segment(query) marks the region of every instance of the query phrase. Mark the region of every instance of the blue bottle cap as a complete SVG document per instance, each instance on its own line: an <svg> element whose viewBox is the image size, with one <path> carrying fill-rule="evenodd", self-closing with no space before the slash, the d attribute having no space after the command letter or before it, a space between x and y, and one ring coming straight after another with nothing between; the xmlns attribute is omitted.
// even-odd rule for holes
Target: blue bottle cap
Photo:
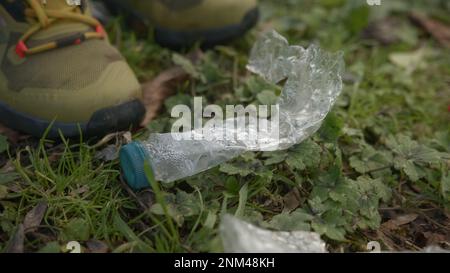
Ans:
<svg viewBox="0 0 450 273"><path fill-rule="evenodd" d="M140 142L133 142L129 144L122 147L120 151L120 162L123 173L126 180L129 186L134 190L138 190L150 187L149 181L146 177L144 170L144 164L148 157L144 147Z"/></svg>

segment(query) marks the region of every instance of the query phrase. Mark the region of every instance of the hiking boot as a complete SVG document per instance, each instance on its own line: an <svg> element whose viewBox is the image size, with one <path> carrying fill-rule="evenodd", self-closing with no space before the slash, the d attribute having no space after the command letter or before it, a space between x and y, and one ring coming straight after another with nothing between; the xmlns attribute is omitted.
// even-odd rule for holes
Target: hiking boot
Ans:
<svg viewBox="0 0 450 273"><path fill-rule="evenodd" d="M147 21L153 23L155 30L155 40L161 45L174 49L187 48L200 41L203 47L212 47L218 44L222 44L242 35L256 24L258 20L259 14L257 6L257 0L156 0L152 1L132 0L105 0L108 5L114 9L128 12L134 18L138 18L145 22Z"/></svg>
<svg viewBox="0 0 450 273"><path fill-rule="evenodd" d="M108 41L106 34L98 21L91 16L88 3L82 0L80 6L71 6L67 0L9 0L0 2L0 123L17 130L39 137L47 131L47 138L58 138L60 132L66 137L75 137L81 134L88 136L102 136L107 133L128 129L139 124L145 111L139 99L141 95L140 86L134 74L121 55Z"/></svg>

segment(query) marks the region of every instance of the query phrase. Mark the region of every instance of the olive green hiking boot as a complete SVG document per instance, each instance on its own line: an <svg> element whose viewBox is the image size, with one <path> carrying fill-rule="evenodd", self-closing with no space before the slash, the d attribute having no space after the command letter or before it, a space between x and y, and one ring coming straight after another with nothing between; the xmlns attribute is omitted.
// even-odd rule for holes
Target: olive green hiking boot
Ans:
<svg viewBox="0 0 450 273"><path fill-rule="evenodd" d="M14 129L39 137L50 127L47 137L56 139L60 132L66 137L73 137L81 135L100 136L110 132L127 129L140 123L145 111L139 99L141 95L140 86L135 76L121 55L108 41L106 34L98 21L90 16L90 10L86 1L80 1L81 5L70 6L71 1L61 0L0 0L0 123Z"/></svg>
<svg viewBox="0 0 450 273"><path fill-rule="evenodd" d="M215 45L224 43L242 35L256 24L258 20L259 14L257 6L257 0L155 0L151 1L133 0L105 0L110 6L126 11L134 17L150 22L154 25L155 31L155 38L158 43L169 48L177 49L189 47L200 41L203 47L211 47Z"/></svg>

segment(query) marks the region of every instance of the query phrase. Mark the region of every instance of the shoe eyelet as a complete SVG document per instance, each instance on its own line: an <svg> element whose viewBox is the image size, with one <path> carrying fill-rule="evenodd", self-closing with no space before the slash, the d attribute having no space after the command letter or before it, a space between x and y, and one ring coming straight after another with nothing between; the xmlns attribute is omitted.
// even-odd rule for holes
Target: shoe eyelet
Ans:
<svg viewBox="0 0 450 273"><path fill-rule="evenodd" d="M14 46L10 46L7 52L7 58L11 64L15 65L19 65L27 61L27 56L23 57L23 58L19 56L16 52L16 46L12 45Z"/></svg>
<svg viewBox="0 0 450 273"><path fill-rule="evenodd" d="M28 50L28 48L24 42L25 41L20 40L16 45L15 50L16 54L21 58L25 58L26 57L26 53Z"/></svg>

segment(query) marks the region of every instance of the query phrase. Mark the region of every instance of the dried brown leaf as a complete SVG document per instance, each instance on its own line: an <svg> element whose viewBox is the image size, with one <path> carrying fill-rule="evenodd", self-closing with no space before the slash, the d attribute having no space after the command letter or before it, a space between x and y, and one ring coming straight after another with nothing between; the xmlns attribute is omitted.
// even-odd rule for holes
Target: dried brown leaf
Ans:
<svg viewBox="0 0 450 273"><path fill-rule="evenodd" d="M442 45L446 47L450 47L450 27L436 20L430 18L422 14L414 12L409 15L411 19L425 30L432 36Z"/></svg>
<svg viewBox="0 0 450 273"><path fill-rule="evenodd" d="M363 37L367 38L371 38L377 40L383 45L389 45L398 42L399 38L397 32L392 30L398 28L399 23L399 19L394 17L387 17L373 22L365 29L363 33Z"/></svg>
<svg viewBox="0 0 450 273"><path fill-rule="evenodd" d="M105 243L101 241L95 240L90 240L86 242L86 245L89 250L90 253L107 253L109 249L108 245Z"/></svg>
<svg viewBox="0 0 450 273"><path fill-rule="evenodd" d="M418 214L407 214L403 215L400 215L395 218L388 221L382 224L383 227L387 229L392 230L396 229L403 225L410 223L416 220L418 216Z"/></svg>
<svg viewBox="0 0 450 273"><path fill-rule="evenodd" d="M394 251L400 248L399 247L388 235L389 235L389 231L386 230L382 228L376 231L377 235L377 240L381 241L388 251Z"/></svg>
<svg viewBox="0 0 450 273"><path fill-rule="evenodd" d="M288 212L290 212L294 210L299 207L301 203L299 190L296 188L295 188L283 197L284 205L284 210Z"/></svg>
<svg viewBox="0 0 450 273"><path fill-rule="evenodd" d="M47 203L43 202L40 202L39 204L26 214L23 224L23 226L26 232L30 232L35 230L40 224L41 223L47 209Z"/></svg>
<svg viewBox="0 0 450 273"><path fill-rule="evenodd" d="M24 238L25 240L24 225L20 223L14 235L9 242L9 244L6 249L5 252L8 253L23 253L24 251Z"/></svg>
<svg viewBox="0 0 450 273"><path fill-rule="evenodd" d="M426 245L439 245L437 244L448 242L449 238L450 235L447 236L445 235L433 232L424 232L423 234L426 239L427 240Z"/></svg>
<svg viewBox="0 0 450 273"><path fill-rule="evenodd" d="M188 74L182 68L177 66L164 71L151 81L143 84L142 86L143 92L143 102L146 108L146 114L144 119L140 125L145 126L156 117L159 112L162 108L164 103L164 100L175 93L176 86L188 78Z"/></svg>

